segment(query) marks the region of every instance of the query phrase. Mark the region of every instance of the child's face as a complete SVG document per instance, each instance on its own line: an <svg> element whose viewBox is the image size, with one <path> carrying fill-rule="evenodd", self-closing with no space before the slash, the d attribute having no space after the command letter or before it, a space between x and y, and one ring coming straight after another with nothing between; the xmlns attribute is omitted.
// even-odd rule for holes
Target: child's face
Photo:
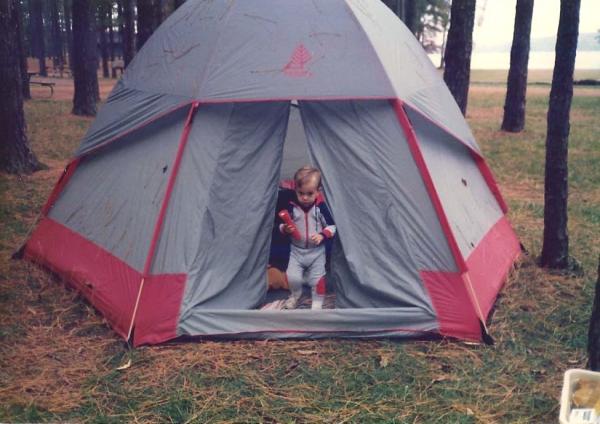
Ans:
<svg viewBox="0 0 600 424"><path fill-rule="evenodd" d="M302 207L308 207L312 205L315 201L318 194L318 187L319 183L317 179L313 178L306 182L300 187L296 187L296 190L295 190L298 201Z"/></svg>

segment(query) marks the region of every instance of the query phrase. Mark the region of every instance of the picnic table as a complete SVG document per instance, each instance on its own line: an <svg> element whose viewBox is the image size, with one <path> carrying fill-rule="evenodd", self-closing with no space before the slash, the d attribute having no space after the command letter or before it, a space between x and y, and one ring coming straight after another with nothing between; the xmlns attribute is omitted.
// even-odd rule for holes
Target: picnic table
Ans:
<svg viewBox="0 0 600 424"><path fill-rule="evenodd" d="M53 96L55 83L54 82L44 81L33 81L31 78L39 73L35 72L27 72L29 85L38 85L44 87L48 87L50 90L50 97L52 97Z"/></svg>

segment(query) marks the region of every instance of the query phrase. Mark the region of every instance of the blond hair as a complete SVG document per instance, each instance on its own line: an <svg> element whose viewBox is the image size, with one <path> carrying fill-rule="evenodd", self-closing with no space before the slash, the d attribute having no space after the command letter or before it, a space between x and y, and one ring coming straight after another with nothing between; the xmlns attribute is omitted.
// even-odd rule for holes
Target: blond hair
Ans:
<svg viewBox="0 0 600 424"><path fill-rule="evenodd" d="M312 180L316 178L317 180L317 187L319 187L321 183L321 172L317 168L307 165L306 165L296 171L294 175L294 180L296 188L301 188L307 183Z"/></svg>

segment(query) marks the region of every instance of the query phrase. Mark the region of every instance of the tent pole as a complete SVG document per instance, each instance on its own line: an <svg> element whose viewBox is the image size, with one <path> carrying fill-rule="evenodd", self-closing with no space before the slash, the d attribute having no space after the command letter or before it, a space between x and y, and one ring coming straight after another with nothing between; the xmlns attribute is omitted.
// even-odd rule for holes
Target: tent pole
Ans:
<svg viewBox="0 0 600 424"><path fill-rule="evenodd" d="M193 102L187 117L181 137L176 157L174 161L168 183L160 210L157 218L143 271L142 276L128 330L127 336L127 340L130 340L141 296L145 282L150 275L150 271L158 241L170 199L188 138L191 128L191 124L195 113L199 105L199 101Z"/></svg>

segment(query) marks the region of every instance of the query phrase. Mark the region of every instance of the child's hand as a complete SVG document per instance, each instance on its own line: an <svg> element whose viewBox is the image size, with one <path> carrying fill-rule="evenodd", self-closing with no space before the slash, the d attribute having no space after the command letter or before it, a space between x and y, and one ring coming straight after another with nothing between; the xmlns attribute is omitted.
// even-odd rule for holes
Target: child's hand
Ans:
<svg viewBox="0 0 600 424"><path fill-rule="evenodd" d="M321 245L319 244L323 241L324 237L322 234L315 234L310 237L311 241L317 245Z"/></svg>
<svg viewBox="0 0 600 424"><path fill-rule="evenodd" d="M294 231L294 227L290 225L284 224L283 227L283 231L287 234L289 235L290 234Z"/></svg>

